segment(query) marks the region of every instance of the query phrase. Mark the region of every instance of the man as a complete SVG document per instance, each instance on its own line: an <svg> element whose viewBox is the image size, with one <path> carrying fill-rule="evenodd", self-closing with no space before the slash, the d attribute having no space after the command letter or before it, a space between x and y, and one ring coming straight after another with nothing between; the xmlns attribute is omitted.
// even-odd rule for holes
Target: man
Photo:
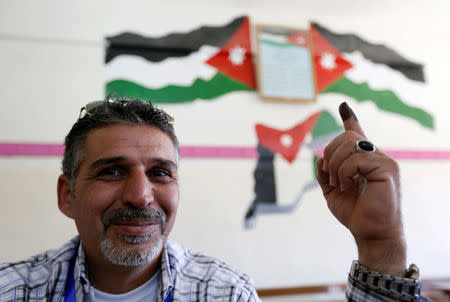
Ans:
<svg viewBox="0 0 450 302"><path fill-rule="evenodd" d="M67 216L74 219L79 235L58 250L48 251L24 261L0 265L0 301L244 301L260 301L248 276L220 261L200 254L167 239L175 220L179 199L178 176L179 151L171 117L148 102L107 99L103 102L95 102L83 107L80 117L66 137L63 164L63 174L59 177L57 188L59 209ZM318 179L331 211L354 235L358 248L360 262L355 262L348 283L347 296L349 301L387 301L385 296L411 301L416 298L421 282L411 279L390 280L396 286L392 293L373 279L369 268L387 274L405 277L405 247L401 218L398 185L398 168L394 161L378 150L372 151L370 142L360 145L367 151L355 152L355 142L365 139L355 116L347 105L340 106L346 132L334 140L325 150L324 158L318 161ZM398 281L407 284L404 289L398 289ZM377 280L384 280L380 273Z"/></svg>

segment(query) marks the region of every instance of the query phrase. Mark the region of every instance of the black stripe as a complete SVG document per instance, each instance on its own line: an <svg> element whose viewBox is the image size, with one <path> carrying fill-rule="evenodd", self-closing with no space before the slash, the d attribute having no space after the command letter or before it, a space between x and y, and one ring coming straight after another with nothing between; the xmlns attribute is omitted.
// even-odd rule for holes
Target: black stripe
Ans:
<svg viewBox="0 0 450 302"><path fill-rule="evenodd" d="M207 300L208 296L208 291L211 287L210 286L210 280L207 280L205 284L204 285L205 290L204 291L203 300L201 301L207 301L208 299Z"/></svg>
<svg viewBox="0 0 450 302"><path fill-rule="evenodd" d="M196 297L197 301L201 301L200 298L200 287L201 283L197 283L197 288Z"/></svg>
<svg viewBox="0 0 450 302"><path fill-rule="evenodd" d="M379 63L384 64L400 72L410 79L422 82L426 81L424 78L423 65L421 64L412 62L406 59L392 49L380 44L375 44L368 42L353 34L338 34L334 33L317 23L311 22L314 26L325 39L340 51L346 53L350 53L356 51L360 51L366 59L373 61L375 63Z"/></svg>
<svg viewBox="0 0 450 302"><path fill-rule="evenodd" d="M234 20L225 26L217 27L203 26L197 29L187 33L174 33L162 37L156 38L145 37L138 34L126 32L118 35L106 38L107 42L105 62L106 64L118 55L126 54L140 56L150 61L157 62L161 61L168 57L181 57L186 56L193 52L197 51L202 45L207 45L221 47L226 44L231 37L239 28L246 17L242 16Z"/></svg>

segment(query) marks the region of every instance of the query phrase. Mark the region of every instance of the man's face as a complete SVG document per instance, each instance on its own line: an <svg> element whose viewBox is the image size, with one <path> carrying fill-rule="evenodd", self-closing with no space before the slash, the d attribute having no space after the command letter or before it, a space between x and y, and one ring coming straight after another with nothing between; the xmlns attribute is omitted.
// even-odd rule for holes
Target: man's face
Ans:
<svg viewBox="0 0 450 302"><path fill-rule="evenodd" d="M84 148L84 160L80 167L71 199L69 216L74 218L88 258L106 259L116 264L134 266L149 262L159 256L164 242L173 227L179 198L177 163L175 148L169 136L155 127L127 125L112 125L89 132Z"/></svg>

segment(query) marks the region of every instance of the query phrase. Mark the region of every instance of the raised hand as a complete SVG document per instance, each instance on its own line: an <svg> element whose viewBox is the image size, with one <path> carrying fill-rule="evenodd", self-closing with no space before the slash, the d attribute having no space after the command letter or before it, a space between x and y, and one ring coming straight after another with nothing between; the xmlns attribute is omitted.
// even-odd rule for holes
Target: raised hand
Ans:
<svg viewBox="0 0 450 302"><path fill-rule="evenodd" d="M399 169L396 162L377 148L371 152L356 149L356 143L367 139L354 113L346 103L342 103L338 109L344 124L345 132L334 139L324 150L324 157L317 161L317 179L321 187L330 210L339 221L351 231L358 247L359 261L369 268L394 275L404 275L406 263L406 248L404 238L400 198Z"/></svg>

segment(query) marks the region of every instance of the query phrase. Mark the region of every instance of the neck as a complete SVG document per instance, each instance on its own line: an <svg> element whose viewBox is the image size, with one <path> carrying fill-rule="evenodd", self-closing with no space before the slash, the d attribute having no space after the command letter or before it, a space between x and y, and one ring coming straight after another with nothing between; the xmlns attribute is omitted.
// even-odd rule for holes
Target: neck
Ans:
<svg viewBox="0 0 450 302"><path fill-rule="evenodd" d="M110 262L101 255L101 257L90 257L86 255L86 260L88 268L90 283L97 289L104 292L112 294L120 294L128 292L140 286L150 279L158 270L160 263L161 254L151 262L136 266L127 266L117 265Z"/></svg>

